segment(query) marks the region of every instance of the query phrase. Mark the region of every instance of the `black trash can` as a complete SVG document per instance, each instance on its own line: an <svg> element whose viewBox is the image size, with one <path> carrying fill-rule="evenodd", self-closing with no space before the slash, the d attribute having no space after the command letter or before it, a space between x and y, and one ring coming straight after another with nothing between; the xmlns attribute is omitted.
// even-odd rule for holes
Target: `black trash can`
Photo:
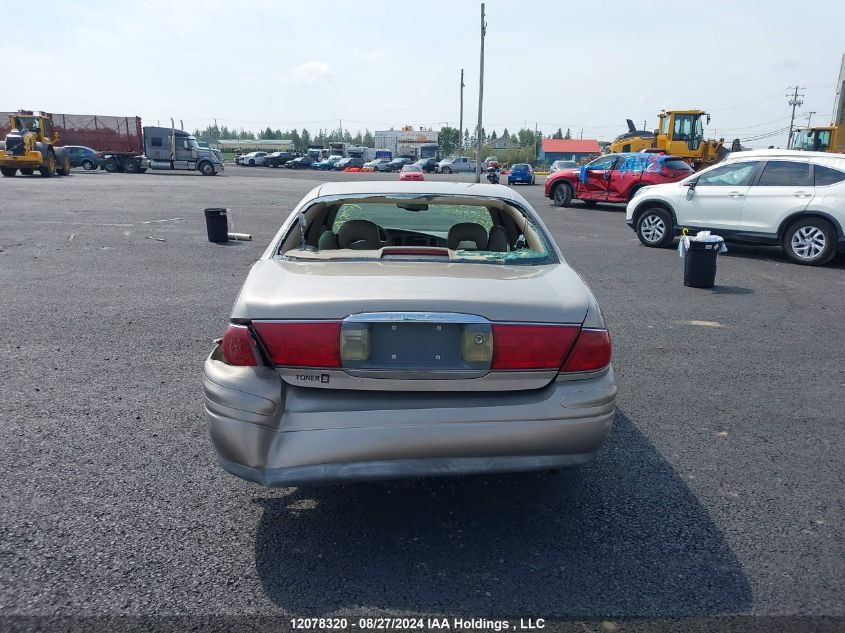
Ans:
<svg viewBox="0 0 845 633"><path fill-rule="evenodd" d="M714 287L717 265L717 258L722 242L707 242L690 240L689 245L684 257L684 285L689 287L702 288L710 288Z"/></svg>
<svg viewBox="0 0 845 633"><path fill-rule="evenodd" d="M215 243L223 243L228 241L228 227L227 208L206 208L204 211L207 227L208 241Z"/></svg>

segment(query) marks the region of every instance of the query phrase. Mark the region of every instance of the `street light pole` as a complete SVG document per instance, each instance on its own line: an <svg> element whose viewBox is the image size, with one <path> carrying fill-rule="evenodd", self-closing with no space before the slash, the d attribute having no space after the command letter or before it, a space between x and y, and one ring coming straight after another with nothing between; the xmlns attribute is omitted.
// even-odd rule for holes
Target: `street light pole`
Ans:
<svg viewBox="0 0 845 633"><path fill-rule="evenodd" d="M480 57L479 103L478 108L477 138L476 159L475 182L480 184L481 166L481 155L483 139L482 130L483 82L484 84L484 47L486 30L485 13L485 4L481 2L481 34Z"/></svg>

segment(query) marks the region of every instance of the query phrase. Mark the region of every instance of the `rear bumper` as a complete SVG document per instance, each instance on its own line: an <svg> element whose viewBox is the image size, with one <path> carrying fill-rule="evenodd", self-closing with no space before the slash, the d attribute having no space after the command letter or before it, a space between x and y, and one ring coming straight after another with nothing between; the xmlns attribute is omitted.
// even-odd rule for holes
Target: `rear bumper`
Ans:
<svg viewBox="0 0 845 633"><path fill-rule="evenodd" d="M220 361L216 351L206 360L204 385L206 414L210 436L224 469L235 475L267 486L277 486L391 478L525 471L577 465L589 461L605 440L612 426L616 392L612 369L599 376L582 380L553 382L543 389L525 392L451 393L407 393L313 389L287 385L271 367L232 367Z"/></svg>

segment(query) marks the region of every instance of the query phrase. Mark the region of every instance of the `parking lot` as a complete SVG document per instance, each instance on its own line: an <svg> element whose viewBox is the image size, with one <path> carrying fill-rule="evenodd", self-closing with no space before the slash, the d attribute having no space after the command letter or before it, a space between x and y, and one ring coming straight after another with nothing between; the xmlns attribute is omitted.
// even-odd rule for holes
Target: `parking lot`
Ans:
<svg viewBox="0 0 845 633"><path fill-rule="evenodd" d="M554 208L543 196L542 182L517 188L541 214L568 260L594 290L612 333L619 394L615 429L596 461L568 472L268 490L235 478L216 466L202 411L201 367L214 339L222 335L236 294L248 270L297 201L321 180L396 179L397 175L326 173L228 166L224 176L74 172L69 178L7 178L0 181L1 364L0 613L51 616L303 614L515 616L594 620L739 615L782 616L843 616L843 424L845 420L845 257L818 268L792 265L777 248L732 246L719 260L715 290L683 287L683 263L676 250L644 249L626 223L622 206ZM254 242L208 243L202 211L206 207L229 207L236 231L253 234ZM769 630L789 630L788 621L773 619ZM469 176L425 176L432 179L467 180Z"/></svg>

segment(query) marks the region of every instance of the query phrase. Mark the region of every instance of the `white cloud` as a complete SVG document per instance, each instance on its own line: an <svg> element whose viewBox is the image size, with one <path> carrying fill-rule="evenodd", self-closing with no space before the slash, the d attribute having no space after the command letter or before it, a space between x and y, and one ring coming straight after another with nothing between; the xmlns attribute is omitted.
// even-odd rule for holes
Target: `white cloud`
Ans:
<svg viewBox="0 0 845 633"><path fill-rule="evenodd" d="M290 68L291 77L294 81L308 86L312 86L321 83L327 83L334 77L334 73L329 63L313 60Z"/></svg>

